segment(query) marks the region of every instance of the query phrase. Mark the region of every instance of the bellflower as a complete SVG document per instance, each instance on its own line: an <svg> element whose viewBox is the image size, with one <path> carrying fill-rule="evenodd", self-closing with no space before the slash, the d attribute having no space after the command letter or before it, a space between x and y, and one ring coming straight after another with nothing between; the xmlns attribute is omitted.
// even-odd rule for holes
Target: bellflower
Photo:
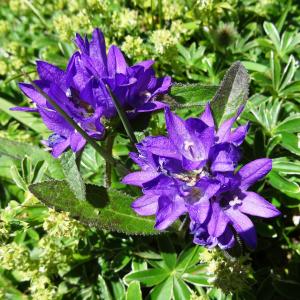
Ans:
<svg viewBox="0 0 300 300"><path fill-rule="evenodd" d="M138 153L131 153L131 158L140 166L141 170L128 175L123 179L124 183L142 187L143 195L132 203L132 207L139 215L156 215L156 229L161 230L165 229L183 214L188 213L191 219L191 230L194 235L194 242L209 247L218 245L222 248L231 248L234 244L234 230L242 237L249 246L255 246L255 232L252 222L245 214L255 215L254 206L258 208L257 216L266 217L274 217L280 213L274 207L258 195L247 190L254 182L264 177L272 167L271 160L263 159L250 163L237 172L235 171L241 156L239 147L245 138L248 130L248 124L240 126L233 130L232 127L237 117L232 118L226 121L216 131L212 114L208 104L200 118L190 118L185 121L171 112L167 107L165 111L166 124L168 136L148 137L141 142L137 144Z"/></svg>
<svg viewBox="0 0 300 300"><path fill-rule="evenodd" d="M156 101L156 97L160 94L166 93L171 85L171 77L156 78L153 67L154 61L150 60L140 62L129 67L120 49L114 45L110 46L107 55L104 35L99 29L95 29L92 34L92 38L90 42L86 37L82 37L78 34L76 35L75 42L80 51L75 53L72 57L68 69L69 76L68 80L72 86L81 90L81 98L86 99L93 98L102 103L106 108L104 115L110 117L116 114L116 110L104 85L108 85L123 107L127 111L134 115L140 112L148 112L160 109L166 106L163 102Z"/></svg>
<svg viewBox="0 0 300 300"><path fill-rule="evenodd" d="M158 95L167 92L171 84L171 77L156 78L152 66L154 61L144 61L132 66L128 66L123 55L117 46L111 46L106 55L106 48L103 34L98 28L93 31L91 42L77 34L75 42L80 51L74 52L65 71L49 63L41 61L37 61L37 71L40 78L34 83L53 99L90 137L98 140L103 138L105 129L101 121L104 117L108 119L116 116L116 110L106 86L108 85L130 117L134 117L138 113L150 112L165 107L164 103L155 100ZM45 124L53 133L45 143L52 149L53 156L57 157L70 146L73 152L80 151L84 146L86 141L46 100L43 96L39 94L31 84L21 83L20 88L35 104L36 108L15 107L14 110L33 112L39 112Z"/></svg>

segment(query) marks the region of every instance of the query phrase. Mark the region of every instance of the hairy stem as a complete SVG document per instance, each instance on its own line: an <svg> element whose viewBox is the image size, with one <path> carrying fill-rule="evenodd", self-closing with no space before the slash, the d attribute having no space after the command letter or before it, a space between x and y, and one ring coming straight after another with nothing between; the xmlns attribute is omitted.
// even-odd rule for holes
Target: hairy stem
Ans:
<svg viewBox="0 0 300 300"><path fill-rule="evenodd" d="M111 186L111 179L112 171L111 164L105 162L105 187L108 188ZM113 145L115 137L115 134L111 133L113 134L109 134L106 139L106 149L107 153L112 154Z"/></svg>
<svg viewBox="0 0 300 300"><path fill-rule="evenodd" d="M106 87L116 108L118 114L126 132L131 142L134 147L137 142L134 132L128 119L126 113L118 100L112 92L109 86L107 84Z"/></svg>

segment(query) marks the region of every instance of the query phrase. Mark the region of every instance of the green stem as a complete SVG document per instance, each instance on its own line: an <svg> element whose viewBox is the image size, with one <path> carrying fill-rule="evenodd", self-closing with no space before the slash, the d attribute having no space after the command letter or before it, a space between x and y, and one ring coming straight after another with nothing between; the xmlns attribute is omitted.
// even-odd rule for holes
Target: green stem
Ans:
<svg viewBox="0 0 300 300"><path fill-rule="evenodd" d="M117 168L121 174L127 174L128 170L121 163L117 161L109 154L87 134L72 118L70 118L66 112L50 97L40 88L32 81L30 77L27 73L23 73L24 75L38 92L52 105L55 109L73 128L77 130L86 141L91 144L91 145L103 158L113 166Z"/></svg>
<svg viewBox="0 0 300 300"><path fill-rule="evenodd" d="M134 147L137 142L134 132L128 119L127 116L120 103L113 93L108 85L106 85L106 87L109 93L116 108L118 114L120 118L126 132L130 140Z"/></svg>
<svg viewBox="0 0 300 300"><path fill-rule="evenodd" d="M108 188L111 186L111 175L112 171L111 164L107 163L105 163L105 187ZM112 154L113 145L115 137L115 134L112 133L107 136L106 143L106 151L110 154Z"/></svg>

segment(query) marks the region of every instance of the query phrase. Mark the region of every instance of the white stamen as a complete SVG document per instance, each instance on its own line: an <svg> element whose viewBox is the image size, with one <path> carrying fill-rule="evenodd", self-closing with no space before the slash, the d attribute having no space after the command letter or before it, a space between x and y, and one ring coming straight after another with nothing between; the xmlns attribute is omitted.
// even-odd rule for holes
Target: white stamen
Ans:
<svg viewBox="0 0 300 300"><path fill-rule="evenodd" d="M189 141L185 141L184 144L184 150L186 151L190 151L190 148L195 145L194 144L194 143Z"/></svg>
<svg viewBox="0 0 300 300"><path fill-rule="evenodd" d="M242 204L242 201L236 196L233 200L229 201L229 205L233 207L234 206Z"/></svg>
<svg viewBox="0 0 300 300"><path fill-rule="evenodd" d="M69 97L71 97L71 91L69 87L66 92L66 96Z"/></svg>

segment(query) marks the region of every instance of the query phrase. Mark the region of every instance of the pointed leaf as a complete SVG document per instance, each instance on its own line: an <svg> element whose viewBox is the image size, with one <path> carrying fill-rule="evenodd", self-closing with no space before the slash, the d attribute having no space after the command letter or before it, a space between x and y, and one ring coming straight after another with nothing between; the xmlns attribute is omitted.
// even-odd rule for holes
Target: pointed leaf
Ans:
<svg viewBox="0 0 300 300"><path fill-rule="evenodd" d="M218 86L213 86L198 84L173 84L171 90L170 95L175 98L178 102L183 103L203 103L203 105L205 105L207 101L211 100L216 92L218 88Z"/></svg>
<svg viewBox="0 0 300 300"><path fill-rule="evenodd" d="M173 277L170 276L167 280L158 285L154 287L150 293L149 298L152 300L170 300L172 299L173 283Z"/></svg>
<svg viewBox="0 0 300 300"><path fill-rule="evenodd" d="M174 300L189 300L191 295L191 291L189 287L187 285L181 278L176 278L178 277L174 276L173 286L173 290Z"/></svg>
<svg viewBox="0 0 300 300"><path fill-rule="evenodd" d="M140 283L138 281L134 281L129 284L126 295L126 300L142 300L142 295L140 287Z"/></svg>
<svg viewBox="0 0 300 300"><path fill-rule="evenodd" d="M239 62L235 62L230 68L227 72L218 90L211 103L211 107L215 121L218 128L221 123L236 115L241 107L244 106L248 98L249 80L249 76L244 66Z"/></svg>
<svg viewBox="0 0 300 300"><path fill-rule="evenodd" d="M83 223L89 226L93 226L97 228L106 229L113 231L122 232L126 234L141 235L148 235L159 234L159 231L154 229L155 222L153 218L147 217L141 217L135 214L129 206L134 199L130 196L114 189L107 190L103 187L92 185L86 185L86 197L87 201L78 201L66 181L46 181L41 183L31 185L29 189L37 198L48 206L53 207L59 210L70 212L71 216L78 218Z"/></svg>
<svg viewBox="0 0 300 300"><path fill-rule="evenodd" d="M133 281L138 281L142 283L143 285L147 286L151 286L159 284L167 278L168 274L164 269L149 269L147 270L134 272L126 275L123 280L127 284L131 283Z"/></svg>
<svg viewBox="0 0 300 300"><path fill-rule="evenodd" d="M70 150L62 154L60 161L62 168L69 186L75 195L78 200L85 200L86 198L86 194L85 185L82 178L77 166L76 162L75 153L74 153Z"/></svg>
<svg viewBox="0 0 300 300"><path fill-rule="evenodd" d="M26 155L31 158L32 162L34 165L38 162L42 160L47 162L49 167L48 168L48 172L51 177L56 179L60 179L64 178L64 176L59 161L53 158L50 154L43 150L35 146L26 143L16 142L8 139L0 138L0 156L4 156L10 158L15 162L21 161Z"/></svg>
<svg viewBox="0 0 300 300"><path fill-rule="evenodd" d="M175 268L177 255L171 240L168 236L161 236L158 238L158 242L161 256L166 266L169 270L173 270Z"/></svg>

